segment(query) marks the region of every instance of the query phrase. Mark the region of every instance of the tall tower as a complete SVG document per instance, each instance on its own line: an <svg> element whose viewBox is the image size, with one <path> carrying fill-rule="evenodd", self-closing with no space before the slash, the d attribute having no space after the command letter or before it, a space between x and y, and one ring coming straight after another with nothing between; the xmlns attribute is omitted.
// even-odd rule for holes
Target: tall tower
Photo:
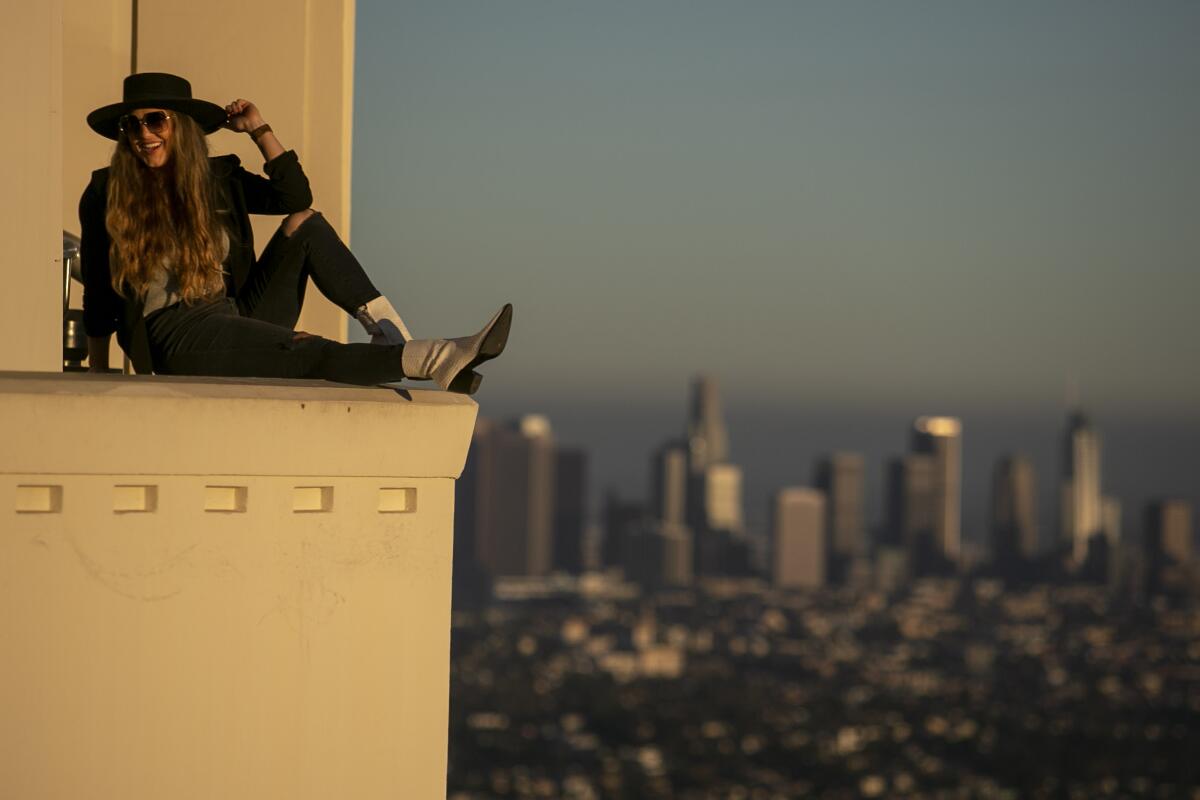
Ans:
<svg viewBox="0 0 1200 800"><path fill-rule="evenodd" d="M742 476L740 468L729 462L728 435L722 418L716 380L709 376L699 376L693 381L690 413L687 429L687 454L686 521L692 532L695 551L694 568L697 575L736 574L747 572L750 562L750 551L744 528L742 506Z"/></svg>
<svg viewBox="0 0 1200 800"><path fill-rule="evenodd" d="M961 535L961 421L952 417L927 416L916 419L913 426L912 448L913 452L931 455L934 462L934 483L935 511L933 523L933 543L939 555L951 562L956 562L960 553Z"/></svg>
<svg viewBox="0 0 1200 800"><path fill-rule="evenodd" d="M840 580L844 568L851 559L865 555L864 522L864 488L865 474L863 457L857 453L842 452L824 456L819 459L814 470L814 485L826 495L826 545L832 576Z"/></svg>
<svg viewBox="0 0 1200 800"><path fill-rule="evenodd" d="M658 586L684 586L692 581L693 537L687 524L689 475L688 468L688 451L686 443L673 440L665 443L654 453L651 466L651 499L650 518L631 540L633 553L629 560L628 573L643 585Z"/></svg>
<svg viewBox="0 0 1200 800"><path fill-rule="evenodd" d="M1186 501L1175 499L1162 499L1148 504L1145 513L1145 547L1150 557L1155 560L1181 564L1189 563L1193 557L1192 505Z"/></svg>
<svg viewBox="0 0 1200 800"><path fill-rule="evenodd" d="M937 465L933 457L927 454L909 453L889 461L885 475L887 524L885 528L885 544L891 547L904 549L912 558L919 552L933 550L935 520L937 513L937 494L936 489Z"/></svg>
<svg viewBox="0 0 1200 800"><path fill-rule="evenodd" d="M1060 491L1060 533L1063 543L1070 546L1072 561L1078 566L1086 559L1090 539L1103 531L1103 500L1101 492L1101 445L1099 436L1087 417L1079 410L1069 416L1064 442L1064 457L1062 481Z"/></svg>
<svg viewBox="0 0 1200 800"><path fill-rule="evenodd" d="M700 375L695 378L692 385L691 406L687 432L689 469L694 473L700 473L711 464L722 463L728 460L728 436L722 417L716 380L712 376Z"/></svg>
<svg viewBox="0 0 1200 800"><path fill-rule="evenodd" d="M997 463L993 475L991 517L991 529L993 553L998 561L1009 563L1017 559L1030 559L1036 555L1038 544L1036 505L1036 481L1033 466L1027 458L1019 455L1002 457Z"/></svg>
<svg viewBox="0 0 1200 800"><path fill-rule="evenodd" d="M667 441L654 454L651 467L651 512L654 517L665 523L682 525L686 523L687 513L688 451L685 445L676 441Z"/></svg>
<svg viewBox="0 0 1200 800"><path fill-rule="evenodd" d="M555 453L553 562L555 568L573 574L582 573L584 565L584 533L586 512L587 456L583 450L558 448Z"/></svg>
<svg viewBox="0 0 1200 800"><path fill-rule="evenodd" d="M552 569L556 465L554 444L549 422L544 416L529 415L508 426L500 426L485 420L478 421L462 482L456 488L456 498L461 507L455 522L457 556L472 559L490 576L545 575Z"/></svg>
<svg viewBox="0 0 1200 800"><path fill-rule="evenodd" d="M822 492L808 488L785 488L775 494L772 509L770 574L774 585L781 588L818 588L824 584L826 575L825 520L826 499Z"/></svg>

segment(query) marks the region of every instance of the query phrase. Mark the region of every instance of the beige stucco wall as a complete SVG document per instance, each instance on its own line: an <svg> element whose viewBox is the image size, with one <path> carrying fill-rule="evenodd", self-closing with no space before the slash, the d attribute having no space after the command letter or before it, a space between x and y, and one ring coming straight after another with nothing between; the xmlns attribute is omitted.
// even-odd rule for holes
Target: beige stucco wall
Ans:
<svg viewBox="0 0 1200 800"><path fill-rule="evenodd" d="M343 388L319 383L0 373L0 600L6 613L0 616L0 796L27 798L444 798L448 717L453 481L462 470L477 410L470 398L441 392ZM86 448L78 445L78 426L91 426Z"/></svg>
<svg viewBox="0 0 1200 800"><path fill-rule="evenodd" d="M5 288L0 294L0 369L61 370L61 308L62 298L60 209L62 185L61 149L63 104L62 81L62 0L47 0L34 3L4 2L0 25L0 96L4 109L0 135L0 233L4 253L0 257L0 280Z"/></svg>

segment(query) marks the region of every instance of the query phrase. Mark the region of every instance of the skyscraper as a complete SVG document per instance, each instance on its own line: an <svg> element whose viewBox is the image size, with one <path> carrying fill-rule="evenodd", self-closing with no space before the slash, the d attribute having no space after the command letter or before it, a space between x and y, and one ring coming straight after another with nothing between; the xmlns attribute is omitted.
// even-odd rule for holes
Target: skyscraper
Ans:
<svg viewBox="0 0 1200 800"><path fill-rule="evenodd" d="M543 416L529 415L508 426L497 425L487 420L478 420L466 466L456 489L456 499L461 503L455 525L457 555L472 559L491 576L544 575L552 568L554 509L555 450L549 423Z"/></svg>
<svg viewBox="0 0 1200 800"><path fill-rule="evenodd" d="M687 524L689 475L687 443L672 440L665 443L654 453L651 466L651 518L638 530L631 543L635 554L630 560L631 577L644 585L655 587L689 585L693 575L693 535Z"/></svg>
<svg viewBox="0 0 1200 800"><path fill-rule="evenodd" d="M707 529L724 531L739 535L744 533L742 490L742 471L739 466L728 463L717 463L707 466L703 476L703 497Z"/></svg>
<svg viewBox="0 0 1200 800"><path fill-rule="evenodd" d="M686 523L691 532L694 545L693 567L696 574L743 574L749 569L750 551L743 522L741 469L728 461L728 437L722 417L716 381L708 376L699 376L693 381L690 413L687 428L687 444Z"/></svg>
<svg viewBox="0 0 1200 800"><path fill-rule="evenodd" d="M1099 435L1083 412L1077 411L1069 416L1064 442L1064 455L1062 481L1060 489L1060 536L1063 544L1069 547L1072 561L1077 567L1086 560L1090 539L1103 531L1103 518L1101 484L1101 447Z"/></svg>
<svg viewBox="0 0 1200 800"><path fill-rule="evenodd" d="M773 584L780 588L817 588L825 584L826 547L825 494L816 489L793 487L779 490L773 498L772 509L770 572Z"/></svg>
<svg viewBox="0 0 1200 800"><path fill-rule="evenodd" d="M1193 556L1193 516L1191 504L1184 500L1172 499L1164 499L1152 502L1146 507L1145 518L1145 545L1150 558L1156 560L1165 560L1171 563L1184 564L1190 562Z"/></svg>
<svg viewBox="0 0 1200 800"><path fill-rule="evenodd" d="M555 569L574 574L582 573L584 565L583 545L586 509L587 456L582 450L558 448L555 455L555 480L553 565Z"/></svg>
<svg viewBox="0 0 1200 800"><path fill-rule="evenodd" d="M686 524L687 514L688 452L684 444L674 441L667 441L654 454L651 466L651 511L655 518L666 523L682 525Z"/></svg>
<svg viewBox="0 0 1200 800"><path fill-rule="evenodd" d="M824 456L819 459L814 470L814 486L825 494L826 502L826 547L829 577L840 582L844 579L847 566L852 559L866 555L866 544L864 534L864 493L865 473L863 456L856 453L841 452Z"/></svg>
<svg viewBox="0 0 1200 800"><path fill-rule="evenodd" d="M627 577L646 587L655 588L688 586L692 580L692 564L693 550L690 532L682 525L660 521L644 520L627 539L629 555L625 571Z"/></svg>
<svg viewBox="0 0 1200 800"><path fill-rule="evenodd" d="M916 419L913 426L912 452L931 455L934 463L934 487L935 509L932 532L934 547L938 555L950 562L957 562L961 545L961 421L952 417L927 416Z"/></svg>
<svg viewBox="0 0 1200 800"><path fill-rule="evenodd" d="M614 490L610 489L605 494L602 513L603 529L603 537L601 545L601 560L603 568L619 568L626 570L634 556L632 539L645 526L646 514L643 504L621 498Z"/></svg>
<svg viewBox="0 0 1200 800"><path fill-rule="evenodd" d="M1022 455L1011 455L998 460L993 475L991 514L991 532L993 553L998 562L1009 564L1015 561L1032 559L1037 554L1038 544L1036 501L1036 479L1032 463Z"/></svg>
<svg viewBox="0 0 1200 800"><path fill-rule="evenodd" d="M919 552L933 551L935 539L935 525L938 509L937 476L938 466L935 458L927 454L909 453L889 461L885 477L887 521L884 544L904 549L912 558Z"/></svg>
<svg viewBox="0 0 1200 800"><path fill-rule="evenodd" d="M702 473L709 465L726 462L728 458L728 436L721 413L717 382L712 376L700 375L693 380L690 412L687 433L688 457L689 469L694 473Z"/></svg>

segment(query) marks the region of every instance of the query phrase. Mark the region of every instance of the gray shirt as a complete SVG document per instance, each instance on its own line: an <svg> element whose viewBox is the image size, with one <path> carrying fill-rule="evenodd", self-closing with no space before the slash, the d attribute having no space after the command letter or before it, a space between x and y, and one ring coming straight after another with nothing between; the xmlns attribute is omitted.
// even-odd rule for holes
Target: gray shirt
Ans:
<svg viewBox="0 0 1200 800"><path fill-rule="evenodd" d="M177 303L181 301L180 288L177 275L169 256L154 273L148 283L143 310L143 317L155 311ZM218 244L218 253L222 262L226 259L229 249L229 236L222 225L220 231L220 240Z"/></svg>

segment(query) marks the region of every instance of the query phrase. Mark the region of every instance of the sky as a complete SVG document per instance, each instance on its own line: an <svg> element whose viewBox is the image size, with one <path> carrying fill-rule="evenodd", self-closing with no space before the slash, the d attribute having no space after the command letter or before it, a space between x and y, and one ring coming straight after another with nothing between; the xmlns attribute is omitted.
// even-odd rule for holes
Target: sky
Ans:
<svg viewBox="0 0 1200 800"><path fill-rule="evenodd" d="M1106 439L1106 488L1125 498L1127 525L1153 494L1200 497L1200 329L1198 319L1200 237L1200 4L1192 2L800 2L439 0L435 2L358 1L357 14L351 246L418 336L464 336L507 300L516 306L509 351L488 368L479 398L484 416L547 412L560 440L592 451L594 484L642 494L650 448L682 429L690 377L701 370L718 377L728 413L733 457L746 467L748 512L758 516L772 487L808 481L815 454L833 448L862 450L878 495L883 458L907 447L907 426L918 413L962 416L968 526L982 524L990 466L1002 451L1029 451L1039 472L1047 521L1067 396L1078 395Z"/></svg>

